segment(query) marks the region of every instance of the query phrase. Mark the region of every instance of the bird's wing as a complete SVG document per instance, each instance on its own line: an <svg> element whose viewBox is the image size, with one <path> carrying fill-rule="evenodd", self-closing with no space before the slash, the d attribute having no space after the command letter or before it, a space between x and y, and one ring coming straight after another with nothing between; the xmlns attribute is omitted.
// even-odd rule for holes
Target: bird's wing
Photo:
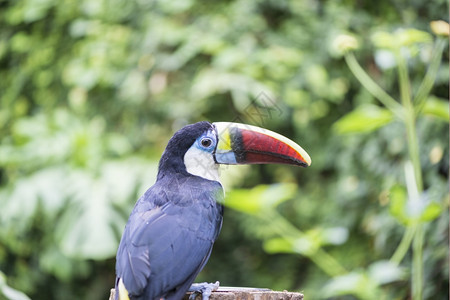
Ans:
<svg viewBox="0 0 450 300"><path fill-rule="evenodd" d="M171 202L167 202L161 206L154 207L150 210L135 209L130 218L124 233L118 250L116 270L118 278L122 278L124 284L130 295L145 295L146 299L177 293L177 291L184 293L206 262L210 253L221 223L221 217L211 216L211 207L192 202L183 202L178 205Z"/></svg>
<svg viewBox="0 0 450 300"><path fill-rule="evenodd" d="M144 229L144 223L150 225L163 216L162 212L159 208L155 208L146 215L139 213L132 214L129 219L120 243L116 258L116 273L118 278L121 278L126 288L130 295L141 295L146 286L151 273L151 269L148 248L143 245L136 245L133 241L133 235ZM147 220L143 220L143 218L147 218Z"/></svg>

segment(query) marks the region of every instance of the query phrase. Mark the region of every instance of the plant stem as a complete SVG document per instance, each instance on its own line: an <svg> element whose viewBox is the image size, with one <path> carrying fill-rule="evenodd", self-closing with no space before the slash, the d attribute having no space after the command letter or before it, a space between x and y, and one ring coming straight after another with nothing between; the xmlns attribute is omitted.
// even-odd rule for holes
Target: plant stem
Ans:
<svg viewBox="0 0 450 300"><path fill-rule="evenodd" d="M417 138L415 122L416 121L414 107L413 109L412 105L406 109L405 123L407 134L408 145L409 151L409 156L413 166L414 173L417 189L419 196L423 190L423 186L422 173L420 161L419 147Z"/></svg>
<svg viewBox="0 0 450 300"><path fill-rule="evenodd" d="M411 225L407 227L402 239L391 259L391 263L392 262L398 265L400 264L407 252L410 246L415 234L416 230L416 226Z"/></svg>
<svg viewBox="0 0 450 300"><path fill-rule="evenodd" d="M412 104L411 100L410 83L408 73L407 63L401 53L401 49L397 49L395 53L398 66L398 73L400 88L401 101L404 108L408 109Z"/></svg>
<svg viewBox="0 0 450 300"><path fill-rule="evenodd" d="M411 102L412 111L408 113L412 116L405 118L408 134L409 154L413 165L418 193L422 193L423 189L423 185L417 137L415 127L415 115L419 113L423 107L427 97L433 85L441 60L444 48L447 43L447 40L439 37L436 42L435 49L431 63L414 99L414 103L416 104L416 108L414 109ZM423 250L425 230L424 229L424 224L418 223L416 227L416 231L413 242L413 261L412 284L412 295L414 300L421 300L423 297Z"/></svg>
<svg viewBox="0 0 450 300"><path fill-rule="evenodd" d="M413 300L421 300L423 297L423 254L424 232L424 228L423 224L418 224L415 236L413 243L413 259L412 282L412 292Z"/></svg>
<svg viewBox="0 0 450 300"><path fill-rule="evenodd" d="M433 52L432 58L426 74L422 82L417 91L414 101L416 109L416 113L419 113L422 109L424 105L426 99L430 92L432 87L433 87L436 76L441 62L442 56L444 49L448 42L448 40L440 37L438 37L435 44L435 49Z"/></svg>
<svg viewBox="0 0 450 300"><path fill-rule="evenodd" d="M403 105L405 114L404 121L406 129L409 152L409 157L412 163L417 194L420 195L423 190L422 171L420 162L419 147L416 130L416 113L412 101L410 91L410 82L408 76L408 71L406 62L399 50L396 51L396 55L398 66L398 72L402 105ZM421 300L423 293L423 245L424 233L423 224L419 223L415 226L415 232L413 240L413 254L412 291L412 296L414 300Z"/></svg>
<svg viewBox="0 0 450 300"><path fill-rule="evenodd" d="M301 253L311 259L321 270L331 277L334 277L345 274L348 272L341 264L325 251L322 248L318 247L309 253ZM294 239L298 239L302 238L306 239L310 239L310 237L298 229L288 221L281 215L275 210L271 210L264 213L264 218L268 218L273 224L276 224L275 228L277 229L279 235L283 237L289 237Z"/></svg>
<svg viewBox="0 0 450 300"><path fill-rule="evenodd" d="M417 139L415 124L416 122L416 116L414 108L412 102L410 90L410 83L408 75L408 71L406 62L399 50L396 53L397 62L398 64L398 72L402 105L403 105L405 114L404 121L407 133L407 137L409 152L409 156L411 161L413 165L414 172L417 188L419 195L423 189L419 151L419 147Z"/></svg>
<svg viewBox="0 0 450 300"><path fill-rule="evenodd" d="M401 119L403 119L403 109L401 105L393 98L387 93L376 83L370 77L362 68L357 61L353 53L350 52L345 55L345 60L350 69L354 75L365 88L386 107L392 111L395 115Z"/></svg>
<svg viewBox="0 0 450 300"><path fill-rule="evenodd" d="M318 267L328 275L331 277L336 277L347 273L347 270L341 265L330 255L327 252L320 248L318 248L314 254L308 256Z"/></svg>

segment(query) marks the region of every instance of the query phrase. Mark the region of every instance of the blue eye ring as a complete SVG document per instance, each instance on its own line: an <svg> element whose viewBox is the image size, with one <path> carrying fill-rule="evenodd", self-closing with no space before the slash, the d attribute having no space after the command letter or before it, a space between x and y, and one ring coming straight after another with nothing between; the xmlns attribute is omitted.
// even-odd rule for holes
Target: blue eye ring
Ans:
<svg viewBox="0 0 450 300"><path fill-rule="evenodd" d="M211 138L205 137L206 138L202 138L200 142L201 146L205 148L209 148L213 144L213 140Z"/></svg>

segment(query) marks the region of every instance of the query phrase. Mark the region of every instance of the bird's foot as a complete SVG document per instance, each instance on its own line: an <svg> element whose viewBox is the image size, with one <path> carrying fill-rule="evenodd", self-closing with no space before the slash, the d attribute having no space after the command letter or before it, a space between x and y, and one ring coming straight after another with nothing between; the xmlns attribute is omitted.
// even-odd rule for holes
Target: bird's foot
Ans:
<svg viewBox="0 0 450 300"><path fill-rule="evenodd" d="M220 284L218 280L214 283L206 283L208 282L200 283L196 283L192 284L188 291L193 293L189 296L189 300L195 300L197 294L201 294L202 296L202 300L208 300L212 292L217 290L218 289Z"/></svg>

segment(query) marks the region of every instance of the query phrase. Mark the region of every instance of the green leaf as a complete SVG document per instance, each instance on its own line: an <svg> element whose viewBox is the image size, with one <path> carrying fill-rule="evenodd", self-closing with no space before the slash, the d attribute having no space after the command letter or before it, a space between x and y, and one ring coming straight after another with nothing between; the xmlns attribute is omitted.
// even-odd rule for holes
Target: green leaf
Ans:
<svg viewBox="0 0 450 300"><path fill-rule="evenodd" d="M72 201L66 208L56 229L56 236L62 252L67 256L77 258L104 259L114 256L118 243L117 233L121 231L125 224L121 216L111 207L107 184L100 180L96 180L83 171L72 177L73 184L71 190L73 194Z"/></svg>
<svg viewBox="0 0 450 300"><path fill-rule="evenodd" d="M1 271L0 273L0 295L2 295L7 298L5 299L14 300L31 300L28 296L21 292L12 288L13 287L8 286L6 282L6 277ZM1 296L0 299L4 299Z"/></svg>
<svg viewBox="0 0 450 300"><path fill-rule="evenodd" d="M264 241L263 246L264 250L268 253L272 254L277 253L294 253L292 241L289 240L285 238L275 238Z"/></svg>
<svg viewBox="0 0 450 300"><path fill-rule="evenodd" d="M376 47L384 49L396 50L402 47L412 46L419 43L432 43L432 37L429 33L415 29L410 29L400 29L393 33L386 32L382 31L375 32L371 37L372 41Z"/></svg>
<svg viewBox="0 0 450 300"><path fill-rule="evenodd" d="M262 212L265 210L276 207L283 202L292 198L297 190L297 185L293 184L275 184L273 185L259 185L251 189L241 189L233 190L228 193L225 201L225 205L239 211L250 214L257 214Z"/></svg>
<svg viewBox="0 0 450 300"><path fill-rule="evenodd" d="M375 295L377 286L364 272L360 271L355 271L350 273L340 276L334 278L328 282L325 286L323 291L325 297L331 297L347 295L353 295L357 296L362 299L376 299Z"/></svg>
<svg viewBox="0 0 450 300"><path fill-rule="evenodd" d="M379 299L380 291L380 285L389 283L403 279L405 273L400 267L393 263L388 261L377 261L369 266L368 270L359 270L340 276L334 278L325 285L324 292L327 298L328 297L347 295L354 295L361 299Z"/></svg>
<svg viewBox="0 0 450 300"><path fill-rule="evenodd" d="M39 259L39 265L40 269L56 276L59 280L69 282L74 276L74 274L80 273L80 269L84 271L88 271L88 267L85 261L72 259L64 255L56 245L52 244L43 251L40 252Z"/></svg>
<svg viewBox="0 0 450 300"><path fill-rule="evenodd" d="M333 124L333 128L337 133L341 134L364 133L368 133L376 130L390 123L393 119L393 114L387 109L378 107L374 105L364 105L356 109L343 117Z"/></svg>
<svg viewBox="0 0 450 300"><path fill-rule="evenodd" d="M34 215L41 209L47 220L52 220L64 205L67 194L64 188L66 174L67 176L68 169L61 167L49 167L35 173L27 177L24 177L17 181L14 187L9 189L2 189L0 192L0 204L2 208L2 216L3 228L8 227L13 228L16 233L28 230L32 223Z"/></svg>
<svg viewBox="0 0 450 300"><path fill-rule="evenodd" d="M441 205L435 202L432 202L427 205L427 206L420 217L420 221L424 222L428 222L433 220L435 219L442 213L443 209Z"/></svg>
<svg viewBox="0 0 450 300"><path fill-rule="evenodd" d="M448 100L438 99L440 98L434 97L429 97L424 104L423 110L423 114L437 118L444 121L449 122L449 104Z"/></svg>
<svg viewBox="0 0 450 300"><path fill-rule="evenodd" d="M395 38L394 38L393 34L389 33L390 32L378 31L380 32L376 32L371 36L372 41L376 47L381 48L393 49L397 47L397 43Z"/></svg>
<svg viewBox="0 0 450 300"><path fill-rule="evenodd" d="M379 284L385 284L389 283L403 279L405 273L403 269L395 263L388 261L382 260L384 261L378 261L370 265L368 270L368 274L371 279Z"/></svg>
<svg viewBox="0 0 450 300"><path fill-rule="evenodd" d="M395 37L399 42L400 46L410 46L414 44L423 43L431 43L432 41L432 35L427 32L411 28L407 29L401 30L399 30L395 32Z"/></svg>
<svg viewBox="0 0 450 300"><path fill-rule="evenodd" d="M317 237L311 236L311 233L306 235L302 235L298 238L289 238L283 237L270 239L264 242L263 246L265 251L269 253L295 253L307 256L310 256L314 254L320 246L320 242Z"/></svg>
<svg viewBox="0 0 450 300"><path fill-rule="evenodd" d="M400 223L406 224L408 219L408 218L405 213L405 208L407 200L407 195L406 190L403 186L397 185L393 187L392 187L389 194L390 198L390 214L396 218Z"/></svg>
<svg viewBox="0 0 450 300"><path fill-rule="evenodd" d="M225 205L231 208L245 213L252 214L257 214L260 209L260 204L252 198L256 196L254 196L251 190L238 189L228 192L226 196Z"/></svg>
<svg viewBox="0 0 450 300"><path fill-rule="evenodd" d="M56 237L62 252L67 256L75 258L102 259L113 257L116 251L121 233L125 225L125 220L114 207L123 207L125 203L135 203L137 189L142 190L140 184L150 185L154 180L154 176L146 175L146 168L151 167L156 171L156 166L144 161L132 158L123 161L105 163L99 170L102 176L98 178L93 177L90 173L81 171L72 173L67 186L71 201L66 207L56 229Z"/></svg>
<svg viewBox="0 0 450 300"><path fill-rule="evenodd" d="M417 203L409 201L405 188L399 185L395 185L390 191L390 211L391 215L395 217L399 222L406 225L411 224L418 221L423 222L427 222L431 221L435 219L442 213L443 209L442 205L436 202L430 202L426 204L426 200L422 198Z"/></svg>

